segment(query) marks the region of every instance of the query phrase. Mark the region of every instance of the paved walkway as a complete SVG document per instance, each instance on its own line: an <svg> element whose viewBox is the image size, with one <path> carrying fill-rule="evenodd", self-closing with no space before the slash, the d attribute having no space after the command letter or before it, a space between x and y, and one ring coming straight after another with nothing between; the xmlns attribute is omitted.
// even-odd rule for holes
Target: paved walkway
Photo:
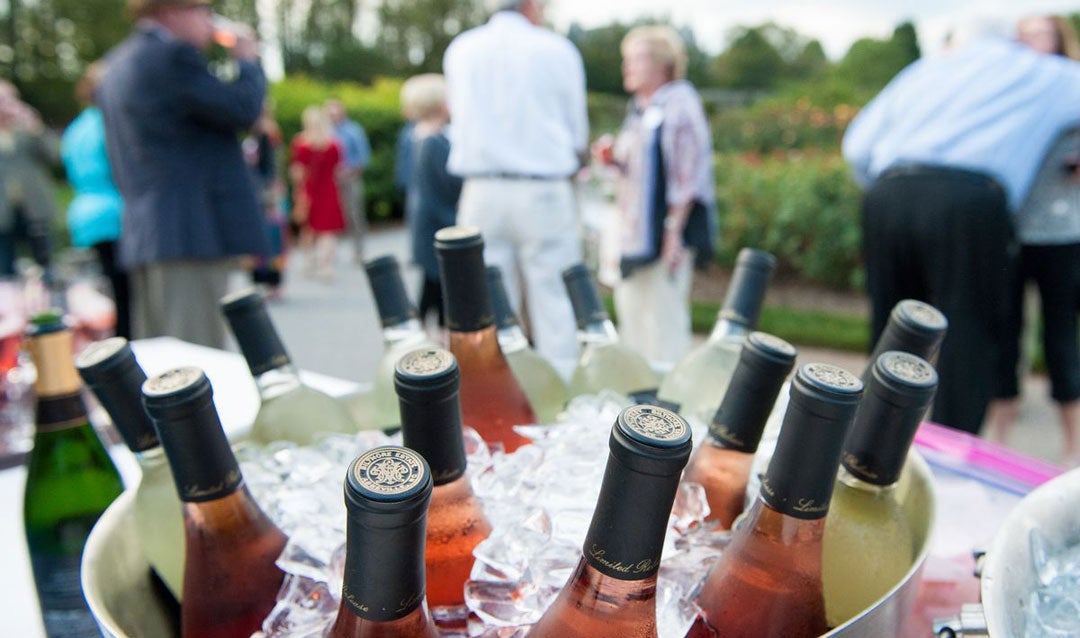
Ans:
<svg viewBox="0 0 1080 638"><path fill-rule="evenodd" d="M352 263L352 247L343 242L339 245L337 279L329 284L302 276L303 256L294 251L287 269L284 300L271 304L271 314L295 362L303 368L358 382L370 382L382 350L380 325L363 268ZM1058 460L1061 443L1061 434L1049 395L1048 381L1042 376L1029 376L1024 384L1026 392L1021 408L1020 420L1008 444L1023 452L1054 462ZM409 255L406 231L400 226L375 227L366 241L365 256L370 259L387 254L396 255L404 266ZM866 357L860 354L820 349L800 348L800 361L817 360L835 364L850 370L860 371L865 367ZM419 282L419 272L407 267L406 284L415 295Z"/></svg>

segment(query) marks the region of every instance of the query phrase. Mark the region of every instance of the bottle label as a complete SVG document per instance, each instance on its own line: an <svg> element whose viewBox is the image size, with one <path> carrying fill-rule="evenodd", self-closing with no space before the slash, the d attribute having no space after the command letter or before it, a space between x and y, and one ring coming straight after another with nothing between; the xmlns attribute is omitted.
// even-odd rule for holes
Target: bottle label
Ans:
<svg viewBox="0 0 1080 638"><path fill-rule="evenodd" d="M37 431L42 433L55 432L85 425L89 423L85 407L80 394L74 393L60 396L39 398L37 405L36 425Z"/></svg>
<svg viewBox="0 0 1080 638"><path fill-rule="evenodd" d="M81 555L52 556L32 555L31 561L46 633L51 638L99 638L101 633L87 605L81 588L80 571Z"/></svg>

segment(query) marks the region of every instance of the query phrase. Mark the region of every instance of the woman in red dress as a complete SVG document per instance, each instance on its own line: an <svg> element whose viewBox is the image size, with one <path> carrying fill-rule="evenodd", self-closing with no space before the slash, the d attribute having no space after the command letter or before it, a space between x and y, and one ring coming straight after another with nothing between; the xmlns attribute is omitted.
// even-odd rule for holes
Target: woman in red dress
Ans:
<svg viewBox="0 0 1080 638"><path fill-rule="evenodd" d="M337 236L345 231L345 218L337 183L337 173L341 164L341 149L335 138L329 117L321 107L309 106L302 113L303 130L293 139L290 170L295 186L294 220L302 227L301 244L308 254L306 274L315 274L325 281L333 280L335 271Z"/></svg>

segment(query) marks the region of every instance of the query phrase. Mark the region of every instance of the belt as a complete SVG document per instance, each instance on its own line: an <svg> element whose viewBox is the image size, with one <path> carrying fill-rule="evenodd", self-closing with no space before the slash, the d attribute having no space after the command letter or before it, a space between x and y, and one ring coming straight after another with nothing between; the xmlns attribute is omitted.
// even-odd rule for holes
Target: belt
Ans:
<svg viewBox="0 0 1080 638"><path fill-rule="evenodd" d="M482 173L467 174L465 179L488 179L530 181L564 181L570 179L570 176L559 176L501 172L486 172Z"/></svg>
<svg viewBox="0 0 1080 638"><path fill-rule="evenodd" d="M987 173L966 169L941 165L912 163L895 166L885 170L878 178L882 180L905 177L935 177L973 182L982 185L1004 190L1000 182L994 177Z"/></svg>

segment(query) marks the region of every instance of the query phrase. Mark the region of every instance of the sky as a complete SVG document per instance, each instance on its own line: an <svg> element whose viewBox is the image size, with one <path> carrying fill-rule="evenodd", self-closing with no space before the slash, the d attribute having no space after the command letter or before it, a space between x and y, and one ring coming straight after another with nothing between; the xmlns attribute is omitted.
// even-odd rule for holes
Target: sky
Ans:
<svg viewBox="0 0 1080 638"><path fill-rule="evenodd" d="M923 51L934 52L953 26L979 18L1014 19L1023 15L1043 13L1068 13L1080 11L1080 0L735 0L675 0L669 3L658 0L549 0L547 16L563 33L573 21L587 28L607 24L616 20L628 22L638 17L667 17L677 26L691 25L700 46L709 53L718 53L725 47L727 31L736 26L750 26L772 21L819 40L830 58L837 59L843 56L852 42L862 37L888 37L899 22L910 19L915 23Z"/></svg>

